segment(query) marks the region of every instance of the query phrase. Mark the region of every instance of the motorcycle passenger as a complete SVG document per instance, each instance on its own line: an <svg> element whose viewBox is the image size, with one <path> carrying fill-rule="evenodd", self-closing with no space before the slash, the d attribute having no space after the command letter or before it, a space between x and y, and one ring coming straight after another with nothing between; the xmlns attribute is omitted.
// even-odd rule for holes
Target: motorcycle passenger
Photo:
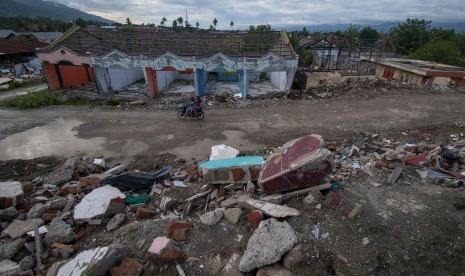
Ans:
<svg viewBox="0 0 465 276"><path fill-rule="evenodd" d="M200 97L198 96L196 96L194 103L194 116L197 117L199 116L199 112L201 109L201 105L202 101Z"/></svg>

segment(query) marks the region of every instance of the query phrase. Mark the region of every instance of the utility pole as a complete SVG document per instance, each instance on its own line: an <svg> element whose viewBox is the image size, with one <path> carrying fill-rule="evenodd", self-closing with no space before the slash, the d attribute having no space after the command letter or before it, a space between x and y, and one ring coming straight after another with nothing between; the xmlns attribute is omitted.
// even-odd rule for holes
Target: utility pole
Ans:
<svg viewBox="0 0 465 276"><path fill-rule="evenodd" d="M185 20L187 24L188 22L188 20L187 9L185 10L186 12L186 20Z"/></svg>

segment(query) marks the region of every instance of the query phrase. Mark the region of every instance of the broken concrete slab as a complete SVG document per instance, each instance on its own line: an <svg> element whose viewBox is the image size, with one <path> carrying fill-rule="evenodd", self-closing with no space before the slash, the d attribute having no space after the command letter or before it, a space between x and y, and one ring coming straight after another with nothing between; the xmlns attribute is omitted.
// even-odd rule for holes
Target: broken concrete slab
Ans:
<svg viewBox="0 0 465 276"><path fill-rule="evenodd" d="M50 204L50 209L57 210L61 210L65 207L67 203L67 199L62 197L57 197L51 201Z"/></svg>
<svg viewBox="0 0 465 276"><path fill-rule="evenodd" d="M286 222L280 222L273 218L262 221L249 240L246 250L240 261L239 270L243 272L248 272L253 270L253 269L276 263L287 252L292 249L297 242L297 237L291 226Z"/></svg>
<svg viewBox="0 0 465 276"><path fill-rule="evenodd" d="M290 271L278 264L274 264L274 265L261 268L258 270L256 276L293 276L294 274L290 272Z"/></svg>
<svg viewBox="0 0 465 276"><path fill-rule="evenodd" d="M2 209L11 207L15 207L19 204L22 203L24 194L21 182L17 181L9 181L7 182L0 182L0 209Z"/></svg>
<svg viewBox="0 0 465 276"><path fill-rule="evenodd" d="M263 158L260 156L244 156L242 157L238 157L218 160L208 161L200 164L204 183L209 184L245 184L251 181L257 181L263 162Z"/></svg>
<svg viewBox="0 0 465 276"><path fill-rule="evenodd" d="M64 164L44 178L44 184L54 185L58 186L72 180L72 176L75 169L80 160L80 158L79 157L75 157L67 160Z"/></svg>
<svg viewBox="0 0 465 276"><path fill-rule="evenodd" d="M17 263L8 259L7 259L0 261L0 275L3 276L15 275L20 273L21 271L20 265Z"/></svg>
<svg viewBox="0 0 465 276"><path fill-rule="evenodd" d="M253 210L257 209L261 211L265 214L269 216L277 218L281 218L291 216L299 216L300 212L296 209L282 205L279 205L263 201L252 199L248 195L243 195L238 198L237 202L239 206Z"/></svg>
<svg viewBox="0 0 465 276"><path fill-rule="evenodd" d="M126 217L124 213L119 213L121 214L116 214L108 223L106 226L106 229L107 231L111 231L117 228L125 221Z"/></svg>
<svg viewBox="0 0 465 276"><path fill-rule="evenodd" d="M119 197L124 199L125 195L118 189L109 185L104 186L94 190L90 193L85 196L79 204L75 206L74 213L74 220L89 220L97 216L104 214L108 206L111 199Z"/></svg>
<svg viewBox="0 0 465 276"><path fill-rule="evenodd" d="M241 259L241 255L237 254L238 253L233 253L233 254L228 260L223 268L222 273L223 276L240 276L245 275L240 271L239 270L239 264Z"/></svg>
<svg viewBox="0 0 465 276"><path fill-rule="evenodd" d="M391 185L393 185L398 179L401 175L403 170L402 167L396 167L389 177L386 182L386 184Z"/></svg>
<svg viewBox="0 0 465 276"><path fill-rule="evenodd" d="M242 214L242 210L239 208L229 208L231 209L226 209L224 212L224 217L225 221L232 225L235 225L239 220Z"/></svg>
<svg viewBox="0 0 465 276"><path fill-rule="evenodd" d="M150 259L151 261L156 262L183 262L187 259L187 255L182 251L178 249L175 242L166 237L157 237L152 243L147 252L146 257Z"/></svg>
<svg viewBox="0 0 465 276"><path fill-rule="evenodd" d="M41 218L45 212L48 208L48 206L41 203L37 203L31 208L27 214L27 219L30 219Z"/></svg>
<svg viewBox="0 0 465 276"><path fill-rule="evenodd" d="M0 244L0 259L9 259L11 258L18 252L22 249L26 242L26 240L21 238L19 239L17 239L9 243L4 244Z"/></svg>
<svg viewBox="0 0 465 276"><path fill-rule="evenodd" d="M14 221L10 224L8 226L5 230L2 231L2 236L8 235L9 236L13 239L15 239L19 238L23 236L28 232L34 229L35 224L38 228L40 226L44 223L42 219L29 219L31 220L22 221L18 221L18 220Z"/></svg>
<svg viewBox="0 0 465 276"><path fill-rule="evenodd" d="M218 208L213 211L206 213L200 216L200 220L203 224L211 226L214 225L220 221L223 216L224 212L224 208Z"/></svg>
<svg viewBox="0 0 465 276"><path fill-rule="evenodd" d="M4 209L0 210L0 220L2 220L11 221L15 219L18 214L18 212L15 207L11 207Z"/></svg>
<svg viewBox="0 0 465 276"><path fill-rule="evenodd" d="M96 248L80 252L76 257L59 268L57 276L64 276L97 275L106 275L114 265L120 263L126 255L127 251L126 247L121 244L115 244L110 246Z"/></svg>
<svg viewBox="0 0 465 276"><path fill-rule="evenodd" d="M332 153L324 147L324 141L320 135L308 135L297 139L293 140L285 144L280 151L270 156L263 165L258 181L259 186L264 193L273 193L290 189L301 188L319 185L322 179L332 172L334 165L334 157Z"/></svg>
<svg viewBox="0 0 465 276"><path fill-rule="evenodd" d="M229 146L227 146L223 144L219 145L216 145L212 147L211 148L211 152L209 160L211 161L214 160L218 160L232 158L236 157L239 153L239 151Z"/></svg>
<svg viewBox="0 0 465 276"><path fill-rule="evenodd" d="M64 243L64 244L73 242L76 238L76 235L70 225L59 219L54 219L50 224L47 229L48 230L46 235L44 239L44 243L49 246L50 246L54 243L58 242L60 243Z"/></svg>

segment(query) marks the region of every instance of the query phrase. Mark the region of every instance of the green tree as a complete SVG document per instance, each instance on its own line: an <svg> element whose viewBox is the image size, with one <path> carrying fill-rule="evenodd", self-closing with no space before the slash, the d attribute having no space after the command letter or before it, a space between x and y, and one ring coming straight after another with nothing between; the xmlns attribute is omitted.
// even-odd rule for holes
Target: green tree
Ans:
<svg viewBox="0 0 465 276"><path fill-rule="evenodd" d="M177 20L178 26L183 27L183 17L178 17Z"/></svg>
<svg viewBox="0 0 465 276"><path fill-rule="evenodd" d="M248 31L249 32L263 32L270 31L271 29L271 25L267 24L265 25L261 24L256 26L250 25Z"/></svg>
<svg viewBox="0 0 465 276"><path fill-rule="evenodd" d="M461 53L459 49L454 41L434 40L419 48L413 53L409 55L410 57L422 60L432 61L446 64L455 65L459 63L461 57Z"/></svg>
<svg viewBox="0 0 465 276"><path fill-rule="evenodd" d="M86 22L82 19L81 18L77 18L75 22L76 25L81 27L85 27L86 26Z"/></svg>
<svg viewBox="0 0 465 276"><path fill-rule="evenodd" d="M160 24L160 26L165 26L166 22L167 22L167 18L166 17L162 17Z"/></svg>
<svg viewBox="0 0 465 276"><path fill-rule="evenodd" d="M196 22L196 29L199 29L199 22Z"/></svg>
<svg viewBox="0 0 465 276"><path fill-rule="evenodd" d="M454 35L454 40L458 48L461 52L462 55L465 55L465 33L458 33Z"/></svg>
<svg viewBox="0 0 465 276"><path fill-rule="evenodd" d="M178 28L178 24L177 20L173 20L172 25L173 30L177 30Z"/></svg>
<svg viewBox="0 0 465 276"><path fill-rule="evenodd" d="M130 26L131 24L132 26L132 20L131 22L130 18L126 18L126 25Z"/></svg>
<svg viewBox="0 0 465 276"><path fill-rule="evenodd" d="M360 25L350 24L348 28L344 31L343 35L349 38L354 39L358 37L359 37L360 33Z"/></svg>
<svg viewBox="0 0 465 276"><path fill-rule="evenodd" d="M359 38L365 40L376 40L380 38L380 35L377 30L374 29L370 27L365 27L361 29L359 34Z"/></svg>
<svg viewBox="0 0 465 276"><path fill-rule="evenodd" d="M234 22L232 20L230 23L230 27L233 28L234 26Z"/></svg>
<svg viewBox="0 0 465 276"><path fill-rule="evenodd" d="M314 55L315 57L315 52L306 48L301 46L300 41L302 38L306 37L305 32L299 31L292 31L292 32L288 34L289 41L296 54L299 55L299 66L309 67L313 63Z"/></svg>
<svg viewBox="0 0 465 276"><path fill-rule="evenodd" d="M430 39L430 26L431 22L423 19L412 19L408 18L405 23L400 24L396 27L392 28L390 32L391 37L394 44L398 53L406 55L407 54L415 52L419 48L426 44Z"/></svg>
<svg viewBox="0 0 465 276"><path fill-rule="evenodd" d="M455 36L455 30L453 29L446 29L438 28L440 29L434 28L430 30L430 39L433 40L447 40L451 41L454 40Z"/></svg>

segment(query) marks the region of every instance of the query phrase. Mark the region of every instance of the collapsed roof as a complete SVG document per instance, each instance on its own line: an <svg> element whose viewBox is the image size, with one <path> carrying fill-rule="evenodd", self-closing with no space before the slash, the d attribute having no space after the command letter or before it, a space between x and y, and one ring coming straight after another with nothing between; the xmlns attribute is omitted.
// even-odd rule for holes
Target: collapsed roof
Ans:
<svg viewBox="0 0 465 276"><path fill-rule="evenodd" d="M206 31L202 30L188 31L176 31L157 28L136 28L128 30L124 29L111 30L96 28L89 28L85 29L74 26L42 52L50 52L60 47L64 47L81 55L102 56L115 49L129 56L137 56L156 57L168 52L181 56L196 57L209 57L219 52L231 57L241 57L259 58L271 52L290 59L295 58L295 54L289 43L286 32L273 31L252 33L239 31Z"/></svg>

